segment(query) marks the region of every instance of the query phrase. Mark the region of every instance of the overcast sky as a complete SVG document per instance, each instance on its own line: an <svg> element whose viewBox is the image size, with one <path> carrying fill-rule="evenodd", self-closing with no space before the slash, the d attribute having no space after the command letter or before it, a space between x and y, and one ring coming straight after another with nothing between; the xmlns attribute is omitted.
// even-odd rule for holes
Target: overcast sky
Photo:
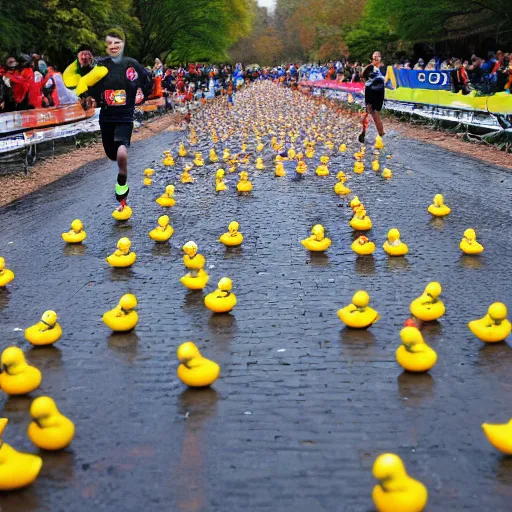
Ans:
<svg viewBox="0 0 512 512"><path fill-rule="evenodd" d="M259 5L265 7L270 8L270 10L273 10L275 6L275 0L257 0Z"/></svg>

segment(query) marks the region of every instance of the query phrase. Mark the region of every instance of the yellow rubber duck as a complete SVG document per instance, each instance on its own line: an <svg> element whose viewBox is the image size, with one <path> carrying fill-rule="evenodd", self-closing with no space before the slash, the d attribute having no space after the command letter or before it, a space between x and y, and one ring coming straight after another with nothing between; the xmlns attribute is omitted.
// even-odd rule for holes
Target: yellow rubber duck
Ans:
<svg viewBox="0 0 512 512"><path fill-rule="evenodd" d="M428 499L428 492L425 486L420 482L408 476L403 463L400 457L394 454L386 453L379 456L375 461L373 467L373 475L380 483L373 488L372 498L378 512L421 512L425 509Z"/></svg>
<svg viewBox="0 0 512 512"><path fill-rule="evenodd" d="M107 263L114 267L121 268L130 267L136 260L136 252L130 252L131 242L128 237L122 237L118 242L116 251L111 255L106 258Z"/></svg>
<svg viewBox="0 0 512 512"><path fill-rule="evenodd" d="M466 254L472 255L479 254L484 251L484 247L476 239L476 233L474 229L469 228L464 231L464 236L459 245L460 249Z"/></svg>
<svg viewBox="0 0 512 512"><path fill-rule="evenodd" d="M218 162L219 159L216 153L214 148L211 148L209 152L209 161L213 163Z"/></svg>
<svg viewBox="0 0 512 512"><path fill-rule="evenodd" d="M329 157L326 155L322 155L320 158L320 162L323 164L327 164L329 161Z"/></svg>
<svg viewBox="0 0 512 512"><path fill-rule="evenodd" d="M215 188L216 192L218 192L223 191L227 189L227 186L224 181L225 172L224 169L218 169L216 172L216 183Z"/></svg>
<svg viewBox="0 0 512 512"><path fill-rule="evenodd" d="M372 163L372 170L376 172L378 172L380 169L380 165L378 160L373 160Z"/></svg>
<svg viewBox="0 0 512 512"><path fill-rule="evenodd" d="M176 203L175 199L173 197L175 189L174 185L167 185L165 189L165 192L161 196L156 199L156 203L163 207L171 207L175 205Z"/></svg>
<svg viewBox="0 0 512 512"><path fill-rule="evenodd" d="M347 179L343 171L339 171L336 176L338 180L334 187L334 192L338 195L346 195L350 193L352 189L347 188L344 183L345 183Z"/></svg>
<svg viewBox="0 0 512 512"><path fill-rule="evenodd" d="M138 314L135 310L138 302L134 294L126 294L121 297L118 304L115 308L104 313L102 317L103 322L111 329L116 332L124 332L132 330L135 328L138 322Z"/></svg>
<svg viewBox="0 0 512 512"><path fill-rule="evenodd" d="M306 158L308 158L310 159L314 157L315 152L312 146L308 146L306 149L305 154Z"/></svg>
<svg viewBox="0 0 512 512"><path fill-rule="evenodd" d="M204 268L206 261L203 255L197 253L198 248L194 241L189 241L182 248L185 253L183 260L185 267L191 271L180 279L181 283L187 288L193 290L199 290L205 288L208 282L209 277Z"/></svg>
<svg viewBox="0 0 512 512"><path fill-rule="evenodd" d="M422 295L413 301L410 306L410 311L413 316L425 322L434 321L442 317L445 312L445 305L439 297L442 292L442 288L439 282L430 282L426 287Z"/></svg>
<svg viewBox="0 0 512 512"><path fill-rule="evenodd" d="M5 259L2 257L0 257L0 287L4 287L14 279L15 275L12 271L6 268L5 267Z"/></svg>
<svg viewBox="0 0 512 512"><path fill-rule="evenodd" d="M163 163L163 165L166 166L174 166L175 164L175 162L173 156L170 154L169 154L164 158Z"/></svg>
<svg viewBox="0 0 512 512"><path fill-rule="evenodd" d="M488 440L495 448L508 455L512 455L512 417L509 422L505 424L490 424L486 423L482 424L482 428Z"/></svg>
<svg viewBox="0 0 512 512"><path fill-rule="evenodd" d="M296 169L295 169L298 174L305 174L307 171L307 166L304 160L303 159L299 159L297 163Z"/></svg>
<svg viewBox="0 0 512 512"><path fill-rule="evenodd" d="M226 161L230 160L231 156L230 154L230 150L227 148L226 147L223 151L223 160Z"/></svg>
<svg viewBox="0 0 512 512"><path fill-rule="evenodd" d="M0 418L0 491L7 491L22 488L31 484L38 476L43 464L42 459L37 455L22 453L17 451L1 439L5 428L8 422L7 418Z"/></svg>
<svg viewBox="0 0 512 512"><path fill-rule="evenodd" d="M284 157L279 154L275 156L275 162L278 163L288 160L288 158Z"/></svg>
<svg viewBox="0 0 512 512"><path fill-rule="evenodd" d="M238 192L251 192L252 190L252 184L249 180L247 171L243 171L239 173L240 180L237 184L237 188Z"/></svg>
<svg viewBox="0 0 512 512"><path fill-rule="evenodd" d="M451 208L450 208L444 204L444 199L442 194L436 194L433 199L433 204L429 205L428 212L434 216L439 217L443 217L447 215L451 212Z"/></svg>
<svg viewBox="0 0 512 512"><path fill-rule="evenodd" d="M356 292L352 298L352 303L341 309L337 312L339 319L346 325L352 328L367 328L379 320L380 316L375 310L369 307L370 297L366 291L361 290Z"/></svg>
<svg viewBox="0 0 512 512"><path fill-rule="evenodd" d="M56 311L48 310L43 313L40 321L34 325L24 330L24 337L32 344L38 346L50 345L58 341L62 335L62 330L60 325L57 321L58 317Z"/></svg>
<svg viewBox="0 0 512 512"><path fill-rule="evenodd" d="M366 231L372 229L372 222L370 218L366 213L366 211L363 206L359 206L350 222L350 226L353 230L358 231Z"/></svg>
<svg viewBox="0 0 512 512"><path fill-rule="evenodd" d="M400 231L396 228L391 228L388 233L388 238L383 245L383 248L386 253L391 256L404 256L408 253L408 249L407 245L400 240Z"/></svg>
<svg viewBox="0 0 512 512"><path fill-rule="evenodd" d="M263 161L264 160L260 157L259 156L256 160L256 164L255 166L257 170L264 170L265 168Z"/></svg>
<svg viewBox="0 0 512 512"><path fill-rule="evenodd" d="M178 151L178 155L181 157L185 157L187 155L187 151L183 143L180 143L179 149Z"/></svg>
<svg viewBox="0 0 512 512"><path fill-rule="evenodd" d="M328 149L332 150L334 148L334 144L331 140L327 140L325 144L325 147Z"/></svg>
<svg viewBox="0 0 512 512"><path fill-rule="evenodd" d="M364 172L364 163L361 161L356 161L355 163L354 161L354 165L353 169L354 173L359 174L365 173Z"/></svg>
<svg viewBox="0 0 512 512"><path fill-rule="evenodd" d="M329 174L329 170L327 165L323 163L316 168L316 175L321 176L328 176Z"/></svg>
<svg viewBox="0 0 512 512"><path fill-rule="evenodd" d="M375 250L375 244L369 240L365 235L361 235L351 244L351 248L356 254L361 255L371 255Z"/></svg>
<svg viewBox="0 0 512 512"><path fill-rule="evenodd" d="M292 160L295 159L296 155L297 154L295 149L293 148L289 148L287 154L288 155L288 159Z"/></svg>
<svg viewBox="0 0 512 512"><path fill-rule="evenodd" d="M204 160L201 154L202 153L196 152L195 155L195 157L193 161L194 165L199 166L204 166Z"/></svg>
<svg viewBox="0 0 512 512"><path fill-rule="evenodd" d="M429 370L436 364L437 358L437 353L425 343L421 333L416 327L410 326L406 326L400 331L400 335L402 343L396 351L396 359L399 365L409 372L425 372Z"/></svg>
<svg viewBox="0 0 512 512"><path fill-rule="evenodd" d="M386 179L391 179L393 175L392 171L388 168L384 168L384 169L382 173L382 177Z"/></svg>
<svg viewBox="0 0 512 512"><path fill-rule="evenodd" d="M187 166L185 166L181 175L180 174L180 179L182 183L189 184L187 183L192 183L196 180L188 173L190 173L191 167Z"/></svg>
<svg viewBox="0 0 512 512"><path fill-rule="evenodd" d="M131 207L125 204L121 204L119 208L115 209L112 213L112 216L115 220L120 221L125 221L130 219L133 213L133 211Z"/></svg>
<svg viewBox="0 0 512 512"><path fill-rule="evenodd" d="M480 319L471 321L468 323L468 327L474 335L482 341L490 343L504 341L509 335L512 328L511 324L507 318L507 309L506 305L500 302L495 302L489 306L487 315Z"/></svg>
<svg viewBox="0 0 512 512"><path fill-rule="evenodd" d="M0 374L0 387L7 395L22 395L30 393L35 390L40 386L42 378L41 372L36 368L28 364L21 349L17 347L8 347L2 352L1 361L2 372Z"/></svg>
<svg viewBox="0 0 512 512"><path fill-rule="evenodd" d="M169 225L170 221L169 216L163 215L158 218L158 226L149 232L149 237L153 240L157 242L165 242L174 234L174 229Z"/></svg>
<svg viewBox="0 0 512 512"><path fill-rule="evenodd" d="M218 240L226 246L238 246L242 244L243 240L243 235L238 231L239 227L239 223L233 220L228 226L228 232L224 233Z"/></svg>
<svg viewBox="0 0 512 512"><path fill-rule="evenodd" d="M216 363L203 357L196 345L192 342L186 342L179 346L177 352L177 357L181 364L179 366L177 370L177 376L184 384L190 387L204 387L212 385L216 381L220 374L220 366Z"/></svg>
<svg viewBox="0 0 512 512"><path fill-rule="evenodd" d="M282 162L278 162L276 165L275 170L275 176L278 177L282 177L286 176L286 172L284 166Z"/></svg>
<svg viewBox="0 0 512 512"><path fill-rule="evenodd" d="M378 150L382 150L384 147L384 145L382 137L379 135L377 135L376 138L374 146L374 148Z"/></svg>
<svg viewBox="0 0 512 512"><path fill-rule="evenodd" d="M264 144L260 142L256 147L256 151L258 152L261 152L264 148Z"/></svg>
<svg viewBox="0 0 512 512"><path fill-rule="evenodd" d="M232 280L224 276L218 283L217 290L205 296L204 303L207 308L216 313L226 313L231 311L235 306L237 302L236 296L232 291Z"/></svg>
<svg viewBox="0 0 512 512"><path fill-rule="evenodd" d="M345 143L341 143L338 149L338 150L340 153L344 153L346 151L347 147Z"/></svg>
<svg viewBox="0 0 512 512"><path fill-rule="evenodd" d="M325 231L323 225L317 224L313 226L311 231L311 235L307 238L301 241L302 245L307 249L314 252L322 252L327 250L330 246L332 242L330 239L324 236Z"/></svg>
<svg viewBox="0 0 512 512"><path fill-rule="evenodd" d="M152 185L152 175L154 174L154 170L149 168L147 169L145 169L143 173L144 174L143 183L144 186L148 186Z"/></svg>
<svg viewBox="0 0 512 512"><path fill-rule="evenodd" d="M247 149L247 143L244 141L241 146L241 152L245 152Z"/></svg>
<svg viewBox="0 0 512 512"><path fill-rule="evenodd" d="M81 219L75 219L71 224L71 230L68 232L62 233L62 239L67 243L71 244L75 244L83 242L87 236L85 231L83 229L83 225Z"/></svg>
<svg viewBox="0 0 512 512"><path fill-rule="evenodd" d="M52 398L45 396L34 399L29 410L33 420L29 425L27 434L31 441L38 447L44 450L52 451L61 450L67 447L73 440L75 433L75 426L68 418L61 414Z"/></svg>

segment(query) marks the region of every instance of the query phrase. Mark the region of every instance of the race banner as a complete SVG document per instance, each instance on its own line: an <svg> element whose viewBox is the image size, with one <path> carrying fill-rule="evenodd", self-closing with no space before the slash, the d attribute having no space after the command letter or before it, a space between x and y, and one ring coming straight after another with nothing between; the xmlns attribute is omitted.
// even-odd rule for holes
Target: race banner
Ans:
<svg viewBox="0 0 512 512"><path fill-rule="evenodd" d="M421 89L451 90L451 75L452 71L448 70L438 71L396 69L388 67L387 77L393 88L401 87ZM394 83L389 77L391 71L394 75L395 79Z"/></svg>

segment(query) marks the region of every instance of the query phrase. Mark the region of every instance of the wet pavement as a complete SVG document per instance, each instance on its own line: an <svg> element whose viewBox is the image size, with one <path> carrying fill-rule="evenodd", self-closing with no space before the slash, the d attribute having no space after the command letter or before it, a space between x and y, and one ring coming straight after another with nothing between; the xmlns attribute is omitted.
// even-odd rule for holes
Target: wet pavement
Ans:
<svg viewBox="0 0 512 512"><path fill-rule="evenodd" d="M169 213L175 233L168 245L156 245L146 236L163 210L153 201L179 171L156 164L157 176L153 187L142 188L142 171L171 146L175 155L177 134L164 133L133 145L131 152L132 220L121 226L112 221L114 166L106 160L97 161L1 211L0 253L17 276L7 292L0 293L2 348L17 343L43 374L42 387L30 397L1 399L2 414L10 420L3 439L20 450L36 452L26 435L32 397L48 393L77 426L76 438L64 453L45 454L40 478L26 490L0 495L1 512L137 510L193 512L276 511L317 511L356 512L373 510L371 465L378 454L391 450L403 458L409 473L429 487L429 511L509 511L512 507L512 459L500 456L488 443L480 428L481 422L506 422L512 415L512 350L507 344L485 345L473 337L465 324L484 315L489 304L498 299L512 306L512 287L508 274L512 264L511 173L475 160L397 136L387 138L393 179L386 181L370 170L360 176L352 174L354 145L330 164L331 176L319 179L312 168L304 179L284 178L274 178L272 163L266 171L252 173L253 195L239 198L235 191L236 175L226 175L230 190L216 197L211 165L191 173L200 179L194 185L177 184L176 205ZM440 322L423 328L425 340L438 352L438 363L428 374L408 375L395 363L394 354L409 305L432 279L442 282L446 313ZM184 273L181 245L192 238L207 259L211 291L222 276L231 276L239 303L231 315L213 316L202 304L204 294L188 292L178 281ZM378 248L373 258L357 259L351 248L350 209L331 191L340 168L351 175L347 185L363 200L374 223L370 236ZM223 372L211 390L189 391L177 380L175 350L186 340L195 340L204 355L220 363ZM335 312L363 287L383 319L366 332L343 329ZM100 318L126 292L136 293L140 320L134 333L113 336ZM35 323L45 309L56 309L65 335L53 348L30 348L19 330ZM104 260L121 236L129 236L139 259L130 270L110 269ZM298 241L319 221L334 244L325 256L311 256ZM381 248L390 227L398 227L411 252L406 258L388 259ZM467 227L474 227L486 252L479 258L462 257L457 245ZM83 247L66 247L59 236L78 216L89 234ZM216 241L235 218L246 240L241 248L228 250ZM442 192L453 213L444 220L433 221L426 209L437 192Z"/></svg>

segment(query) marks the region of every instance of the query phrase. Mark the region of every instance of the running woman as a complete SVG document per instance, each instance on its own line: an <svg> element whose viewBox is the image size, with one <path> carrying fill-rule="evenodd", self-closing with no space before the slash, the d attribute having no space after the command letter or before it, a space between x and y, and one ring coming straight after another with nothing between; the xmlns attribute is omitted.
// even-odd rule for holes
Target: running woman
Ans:
<svg viewBox="0 0 512 512"><path fill-rule="evenodd" d="M115 28L108 31L106 37L106 47L108 56L97 60L97 65L108 70L105 76L83 94L93 97L97 104L101 107L99 121L103 146L107 157L111 160L117 162L118 174L115 189L116 199L120 202L119 211L124 209L129 191L128 178L128 148L130 144L133 127L135 105L138 98L139 87L145 99L152 93L152 75L134 59L124 56L125 40L125 35L122 29Z"/></svg>
<svg viewBox="0 0 512 512"><path fill-rule="evenodd" d="M372 61L369 65L365 67L362 73L363 80L365 80L365 95L366 113L363 119L363 129L358 138L359 142L364 143L367 129L370 122L370 115L373 119L380 137L384 135L384 127L379 113L383 106L385 91L385 68L382 64L381 56L380 52L375 51L372 56Z"/></svg>

